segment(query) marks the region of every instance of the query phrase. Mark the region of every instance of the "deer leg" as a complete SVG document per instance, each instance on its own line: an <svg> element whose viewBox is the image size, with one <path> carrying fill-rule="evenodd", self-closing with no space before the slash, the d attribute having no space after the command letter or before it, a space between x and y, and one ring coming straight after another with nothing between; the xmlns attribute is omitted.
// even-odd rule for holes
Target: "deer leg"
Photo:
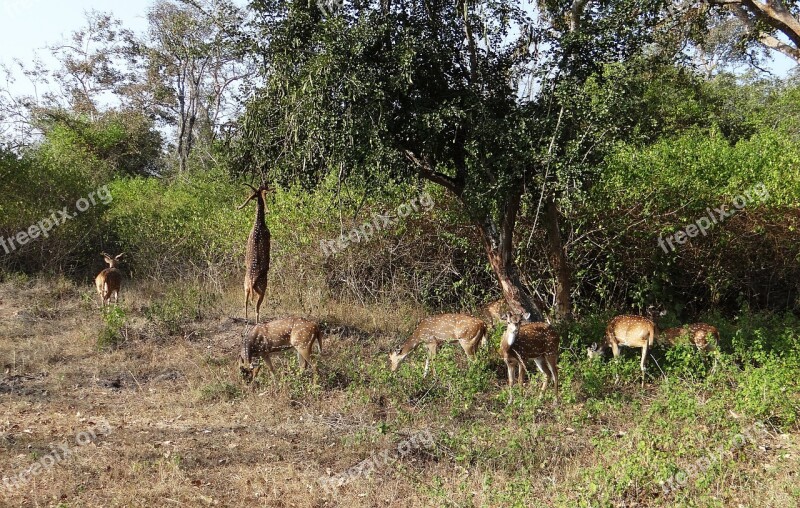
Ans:
<svg viewBox="0 0 800 508"><path fill-rule="evenodd" d="M436 356L438 349L438 344L435 342L431 342L427 344L428 352L428 358L427 356L423 377L426 377L429 371L430 361ZM434 375L435 373L435 367L434 369Z"/></svg>
<svg viewBox="0 0 800 508"><path fill-rule="evenodd" d="M262 361L267 366L270 372L273 377L277 374L276 373L270 357L272 355L268 352L264 353L260 356L260 361L256 368L255 374L254 374L253 378L255 381L255 375L261 367Z"/></svg>
<svg viewBox="0 0 800 508"><path fill-rule="evenodd" d="M535 357L534 361L538 369L544 376L544 380L542 385L540 389L540 397L546 389L549 382L550 373L549 368L545 363L545 359L542 357Z"/></svg>
<svg viewBox="0 0 800 508"><path fill-rule="evenodd" d="M506 360L508 379L508 381L509 389L513 388L515 376L516 366L513 364L511 360Z"/></svg>
<svg viewBox="0 0 800 508"><path fill-rule="evenodd" d="M515 363L511 359L506 359L507 370L508 376L508 387L509 395L508 399L507 404L511 404L513 400L513 391L515 375L516 367Z"/></svg>
<svg viewBox="0 0 800 508"><path fill-rule="evenodd" d="M560 400L559 399L559 388L558 373L557 356L553 354L545 356L551 374L554 385L556 396L556 401Z"/></svg>
<svg viewBox="0 0 800 508"><path fill-rule="evenodd" d="M250 290L249 288L245 288L245 300L244 304L245 310L245 321L247 324L248 318L248 306L250 298Z"/></svg>
<svg viewBox="0 0 800 508"><path fill-rule="evenodd" d="M615 341L611 343L612 350L615 361L616 362L619 356L620 352L619 346ZM615 385L620 383L620 378L618 371L619 372L616 368L617 372L617 373L615 377Z"/></svg>
<svg viewBox="0 0 800 508"><path fill-rule="evenodd" d="M313 347L313 343L309 343L308 347L302 348L297 348L298 358L299 360L302 359L301 363L304 371L307 370L308 366L311 365L310 359L311 353L311 348Z"/></svg>
<svg viewBox="0 0 800 508"><path fill-rule="evenodd" d="M646 342L642 348L642 354L640 367L642 372L641 387L644 388L646 368L646 362L648 351L648 345Z"/></svg>
<svg viewBox="0 0 800 508"><path fill-rule="evenodd" d="M259 322L260 314L260 307L264 299L265 291L260 293L259 294L257 290L256 292L259 297L256 304L256 324L260 323Z"/></svg>
<svg viewBox="0 0 800 508"><path fill-rule="evenodd" d="M464 351L467 357L471 361L475 361L475 355L474 348L472 347L470 342L462 339L458 341Z"/></svg>

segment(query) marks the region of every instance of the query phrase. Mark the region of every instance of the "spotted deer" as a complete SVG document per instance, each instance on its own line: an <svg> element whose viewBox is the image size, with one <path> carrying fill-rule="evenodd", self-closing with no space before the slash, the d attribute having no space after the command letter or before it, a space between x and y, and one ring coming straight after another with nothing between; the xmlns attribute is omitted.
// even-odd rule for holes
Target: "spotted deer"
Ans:
<svg viewBox="0 0 800 508"><path fill-rule="evenodd" d="M245 382L250 383L256 379L261 367L261 358L274 376L275 370L270 359L272 353L293 348L297 351L298 359L304 371L310 364L313 345L317 343L318 353L321 354L322 340L321 331L317 323L303 318L295 317L274 320L254 326L244 338L242 344L239 357L240 373Z"/></svg>
<svg viewBox="0 0 800 508"><path fill-rule="evenodd" d="M649 318L635 315L621 315L613 318L609 323L606 329L606 342L601 345L594 343L587 349L587 353L590 358L601 357L610 346L616 359L620 353L619 346L642 348L640 367L642 374L641 386L644 387L646 368L646 361L649 348L653 346L656 335L656 326L653 320Z"/></svg>
<svg viewBox="0 0 800 508"><path fill-rule="evenodd" d="M503 315L509 312L508 304L504 298L501 298L483 306L480 310L480 315L485 318L488 325L492 327L503 321Z"/></svg>
<svg viewBox="0 0 800 508"><path fill-rule="evenodd" d="M445 343L458 342L470 360L474 360L475 354L481 342L487 340L487 326L482 320L466 314L444 314L426 318L421 321L412 334L398 350L390 353L391 371L395 372L406 357L422 343L428 348L428 355L425 366L424 375L428 373L431 359L435 356L440 346Z"/></svg>
<svg viewBox="0 0 800 508"><path fill-rule="evenodd" d="M515 376L519 385L523 387L524 381L523 373L527 373L525 361L529 359L533 359L538 369L545 377L539 394L543 394L552 379L556 397L558 401L558 360L560 339L556 331L547 323L540 322L528 323L522 323L530 318L530 313L522 316L505 314L502 318L507 325L501 341L500 352L507 366L509 388L513 387ZM512 394L510 389L508 403L512 403Z"/></svg>
<svg viewBox="0 0 800 508"><path fill-rule="evenodd" d="M117 267L124 253L121 253L116 256L112 256L103 252L101 254L109 267L104 269L96 276L95 281L96 288L100 298L101 308L110 304L111 296L114 295L114 304L118 303L119 293L122 281L122 273Z"/></svg>
<svg viewBox="0 0 800 508"><path fill-rule="evenodd" d="M719 332L717 328L706 323L693 323L678 327L665 329L659 336L659 341L668 345L674 345L679 342L681 338L688 338L689 342L697 347L699 350L704 352L715 349L715 344L719 344ZM709 336L714 342L709 342Z"/></svg>
<svg viewBox="0 0 800 508"><path fill-rule="evenodd" d="M258 324L260 316L260 308L266 292L270 258L270 232L265 221L265 193L274 190L263 184L257 189L245 183L253 192L249 198L236 209L241 209L255 198L257 206L253 227L248 238L246 251L244 289L245 293L245 320L247 321L249 302L257 297L256 306L256 324Z"/></svg>

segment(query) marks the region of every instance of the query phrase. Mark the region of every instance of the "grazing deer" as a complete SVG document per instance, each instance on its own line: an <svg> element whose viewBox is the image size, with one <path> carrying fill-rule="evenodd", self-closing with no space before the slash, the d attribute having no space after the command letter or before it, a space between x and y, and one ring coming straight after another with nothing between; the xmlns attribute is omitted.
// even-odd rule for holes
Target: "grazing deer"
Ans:
<svg viewBox="0 0 800 508"><path fill-rule="evenodd" d="M104 269L96 276L95 283L100 299L102 308L109 304L113 293L114 298L114 304L118 303L118 298L122 280L122 275L120 271L117 267L124 252L112 257L104 252L101 253L109 267Z"/></svg>
<svg viewBox="0 0 800 508"><path fill-rule="evenodd" d="M541 322L529 323L522 323L530 318L529 313L522 316L503 315L503 319L507 326L501 341L500 352L507 366L509 389L513 387L515 375L520 386L524 384L523 372L528 373L524 361L532 358L540 371L545 377L539 393L544 394L551 378L554 384L556 397L558 401L558 360L560 339L557 333L549 324ZM508 403L512 403L512 394L510 389Z"/></svg>
<svg viewBox="0 0 800 508"><path fill-rule="evenodd" d="M270 258L270 232L265 222L265 194L273 189L263 185L257 189L248 184L244 184L252 189L253 193L238 209L242 209L251 200L256 199L257 207L254 223L248 239L245 262L245 277L244 281L245 301L245 319L247 322L248 310L248 303L257 296L256 309L256 324L258 324L260 316L260 308L266 292Z"/></svg>
<svg viewBox="0 0 800 508"><path fill-rule="evenodd" d="M613 318L609 323L606 329L606 342L601 345L594 343L587 350L589 358L601 357L607 348L611 347L615 358L619 357L619 346L638 347L642 349L641 361L640 366L642 374L641 386L644 387L647 354L650 347L652 347L656 336L656 326L653 320L645 317L633 315L621 315Z"/></svg>
<svg viewBox="0 0 800 508"><path fill-rule="evenodd" d="M423 319L417 326L412 334L397 351L390 353L391 371L395 372L407 355L423 343L428 347L428 355L425 366L424 375L427 376L431 359L435 356L440 345L444 343L458 341L469 359L473 360L477 349L481 342L487 340L487 328L485 323L480 319L464 314L444 314Z"/></svg>
<svg viewBox="0 0 800 508"><path fill-rule="evenodd" d="M276 374L270 358L271 353L293 348L297 351L299 362L305 371L310 363L313 344L317 343L318 351L321 355L322 339L321 331L317 323L303 318L295 317L274 320L254 326L243 340L239 358L240 362L240 373L245 382L249 383L256 379L261 367L261 363L258 359L263 359L272 374Z"/></svg>
<svg viewBox="0 0 800 508"><path fill-rule="evenodd" d="M503 321L503 316L510 311L504 298L500 298L482 307L479 312L481 316L485 318L488 325L492 327Z"/></svg>
<svg viewBox="0 0 800 508"><path fill-rule="evenodd" d="M683 337L688 337L690 343L694 345L701 351L705 352L714 349L714 344L719 344L719 332L717 328L711 325L704 323L693 323L678 327L665 329L659 336L659 341L670 345L674 345ZM714 343L708 341L709 336L714 339Z"/></svg>

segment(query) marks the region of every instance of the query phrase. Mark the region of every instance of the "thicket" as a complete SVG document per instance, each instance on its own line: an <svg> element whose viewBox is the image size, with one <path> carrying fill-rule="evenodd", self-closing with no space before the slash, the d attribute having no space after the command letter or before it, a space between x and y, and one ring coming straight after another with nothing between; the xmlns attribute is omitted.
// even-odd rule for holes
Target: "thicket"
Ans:
<svg viewBox="0 0 800 508"><path fill-rule="evenodd" d="M566 249L573 273L573 302L579 311L642 307L659 302L677 314L690 317L713 308L728 314L747 308L796 312L798 305L800 166L795 114L773 115L771 104L792 104L798 88L734 83L721 79L715 86L682 99L681 115L659 117L659 126L637 127L641 140L617 144L588 183L560 196ZM222 287L238 279L254 208L235 209L247 195L241 179L230 174L223 146L214 148L214 157L190 160L189 171L177 172L159 154L160 137L145 119L110 113L94 121L62 112L45 119L41 143L18 155L4 150L0 157L0 232L7 239L67 205L73 213L75 201L106 185L113 199L93 206L39 238L2 255L0 262L6 271L65 273L79 279L89 279L103 266L99 251L127 252L126 272L132 277L168 280L189 276L207 279ZM452 197L431 185L400 183L378 187L352 179L343 184L334 172L318 188L280 188L269 197L267 221L273 234L273 279L316 287L328 297L358 301L414 300L433 309L470 308L499 293L474 226L454 205ZM515 251L528 285L547 300L553 283L535 193L522 209ZM420 210L333 255L326 255L319 242L334 239L388 212L427 191L435 203L429 211ZM762 184L767 198L749 203L741 212L667 253L657 242L690 225L712 208L730 204L734 198ZM662 102L674 101L678 85L662 86ZM734 105L714 98L729 97L732 88L742 100Z"/></svg>

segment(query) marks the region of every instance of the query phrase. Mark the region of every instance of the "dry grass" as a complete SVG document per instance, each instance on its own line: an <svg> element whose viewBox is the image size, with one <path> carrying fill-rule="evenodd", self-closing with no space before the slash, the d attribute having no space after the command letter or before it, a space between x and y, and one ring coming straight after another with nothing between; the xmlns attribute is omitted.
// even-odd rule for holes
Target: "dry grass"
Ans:
<svg viewBox="0 0 800 508"><path fill-rule="evenodd" d="M281 374L274 380L264 377L254 391L241 385L236 376L236 352L245 325L230 316L241 316L241 295L236 287L180 317L179 333L169 334L169 307L154 318L153 304L165 296L161 287L142 285L122 290L126 321L119 347L100 350L96 341L103 321L91 287L77 288L65 280L10 281L0 285L0 359L5 371L0 387L4 415L0 425L0 460L3 478L23 471L64 441L73 444L73 455L33 476L15 490L0 486L0 504L12 506L403 506L527 506L537 500L547 506L573 506L588 500L598 506L671 506L675 499L660 495L654 470L651 484L627 484L616 493L592 485L592 475L601 475L611 461L622 463L652 442L638 416L663 395L663 386L651 385L643 394L633 384L622 387L622 394L601 407L580 394L580 379L565 384L576 396L556 407L551 399L524 398L520 406L505 407L502 391L503 369L497 360L489 360L489 387L469 399L458 400L448 391L460 386L457 371L466 364L455 352L442 358L438 380L419 381L420 361L408 361L396 382L382 375L388 351L403 339L423 313L418 307L395 305L365 307L326 301L320 296L269 301L267 315L304 314L321 320L326 331L319 378L297 374L295 361L288 353L275 363ZM767 438L735 462L715 485L719 506L796 506L797 456L790 433ZM398 443L419 430L431 431L436 445L430 450L420 448L365 477L357 477L328 496L317 479L342 473L374 454L396 449ZM75 436L105 419L112 431L84 446L74 446ZM398 386L414 386L413 393L397 395ZM449 377L446 369L455 362L455 374Z"/></svg>

